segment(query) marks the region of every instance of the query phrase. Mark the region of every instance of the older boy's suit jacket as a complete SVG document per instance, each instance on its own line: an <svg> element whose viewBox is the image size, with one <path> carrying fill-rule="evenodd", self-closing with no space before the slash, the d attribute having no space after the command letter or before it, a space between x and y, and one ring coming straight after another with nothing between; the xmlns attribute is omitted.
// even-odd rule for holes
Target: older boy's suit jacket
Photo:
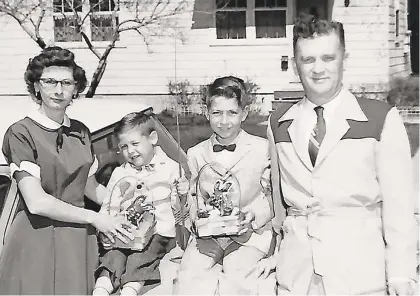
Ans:
<svg viewBox="0 0 420 296"><path fill-rule="evenodd" d="M225 169L230 169L240 184L240 205L243 210L248 209L255 214L255 220L252 224L255 231L244 245L250 245L256 247L266 254L269 248L272 237L270 221L272 217L268 199L263 192L261 184L263 178L269 179L268 140L251 135L242 130L235 141L236 147L235 151L213 152L214 135L206 140L189 149L187 153L189 167L191 171L191 190L195 192L195 187L197 179L198 173L202 167L209 163L220 163ZM197 208L197 204L196 200L190 200L191 208L190 207L191 218L195 219ZM202 200L198 193L199 204L202 206Z"/></svg>
<svg viewBox="0 0 420 296"><path fill-rule="evenodd" d="M270 117L268 132L272 164L278 167L272 169L274 218L273 223L279 233L281 226L284 234L278 257L277 279L280 286L292 293L303 289L295 284L308 269L322 276L326 294L367 294L386 289L386 280L409 280L415 278L415 264L416 231L413 208L409 145L406 132L396 109L383 102L355 98L350 92L344 90L339 94L341 100L337 108L331 124L327 125L327 132L319 151L315 166L311 164L308 149L308 142L302 138L300 128L305 120L302 104L302 100L286 110L279 110ZM313 214L306 207L315 199L320 201L321 210ZM281 194L287 208L287 218L281 198Z"/></svg>

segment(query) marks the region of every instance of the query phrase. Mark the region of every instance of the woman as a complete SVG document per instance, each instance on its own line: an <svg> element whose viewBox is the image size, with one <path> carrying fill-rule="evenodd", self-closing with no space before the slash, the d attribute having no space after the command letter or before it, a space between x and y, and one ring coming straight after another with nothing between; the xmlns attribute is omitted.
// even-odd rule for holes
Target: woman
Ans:
<svg viewBox="0 0 420 296"><path fill-rule="evenodd" d="M42 53L30 60L24 76L29 93L40 106L39 110L12 125L5 134L3 145L3 152L10 166L12 176L17 180L20 197L20 208L6 237L0 260L0 294L91 294L94 283L94 273L98 259L97 244L95 228L113 240L116 235L120 238L131 237L130 233L125 230L126 224L121 218L112 217L84 209L84 195L101 205L106 188L96 182L94 175L98 165L92 150L90 132L83 123L68 118L65 112L70 103L85 89L87 82L84 70L75 63L73 52L59 47L51 47L45 49Z"/></svg>

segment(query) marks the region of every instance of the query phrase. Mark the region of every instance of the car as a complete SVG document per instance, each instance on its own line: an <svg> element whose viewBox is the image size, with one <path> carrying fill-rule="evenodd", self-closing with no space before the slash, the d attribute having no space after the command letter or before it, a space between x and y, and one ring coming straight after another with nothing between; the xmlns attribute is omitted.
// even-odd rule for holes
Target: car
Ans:
<svg viewBox="0 0 420 296"><path fill-rule="evenodd" d="M155 121L159 138L159 144L166 153L173 159L180 162L187 175L189 174L185 152L180 147L178 150L178 144L168 131L153 113L153 107L142 104L140 100L125 98L83 98L76 100L73 104L69 106L67 112L70 118L76 119L82 122L90 129L92 136L93 148L100 164L96 177L100 183L106 178L105 174L110 175L110 170L122 162L122 158L117 154L117 144L113 132L114 125L125 115L135 111L150 114ZM16 183L10 175L10 171L7 163L2 153L0 153L0 254L8 228L11 224L16 213L19 200L18 192ZM0 99L1 108L0 123L0 143L3 143L3 139L5 132L10 125L19 120L25 117L25 115L40 107L28 97L12 97ZM98 210L98 206L86 198L86 207L91 209ZM181 217L178 212L177 221L180 222Z"/></svg>

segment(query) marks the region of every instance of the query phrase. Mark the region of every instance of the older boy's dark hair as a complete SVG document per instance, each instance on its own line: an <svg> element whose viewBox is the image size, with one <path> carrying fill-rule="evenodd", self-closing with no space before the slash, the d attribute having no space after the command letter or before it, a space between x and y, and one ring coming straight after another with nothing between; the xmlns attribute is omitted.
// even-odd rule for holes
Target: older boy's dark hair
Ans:
<svg viewBox="0 0 420 296"><path fill-rule="evenodd" d="M36 103L41 104L42 100L40 93L36 94L35 90L34 83L39 81L42 75L44 68L52 66L58 66L67 67L73 71L73 77L76 82L77 94L78 96L87 87L87 80L84 69L76 64L74 54L70 51L57 46L52 46L44 49L40 54L29 60L24 76L27 88Z"/></svg>
<svg viewBox="0 0 420 296"><path fill-rule="evenodd" d="M121 134L134 129L138 129L142 135L147 136L151 134L155 129L155 125L153 120L150 115L148 115L142 112L133 112L126 115L115 125L114 130L114 135L118 138Z"/></svg>
<svg viewBox="0 0 420 296"><path fill-rule="evenodd" d="M231 99L236 99L240 107L243 108L249 104L249 98L246 90L246 86L243 80L237 77L231 76L226 76L215 79L215 81L208 86L208 94L206 98L206 104L207 108L210 108L214 97L219 96L225 97Z"/></svg>
<svg viewBox="0 0 420 296"><path fill-rule="evenodd" d="M345 37L343 25L342 23L335 21L329 21L315 16L310 14L300 14L299 18L295 22L293 30L293 50L296 55L296 47L297 41L301 38L305 39L308 38L313 38L317 36L327 35L333 32L337 33L339 37L340 43L342 46L343 50L345 50Z"/></svg>

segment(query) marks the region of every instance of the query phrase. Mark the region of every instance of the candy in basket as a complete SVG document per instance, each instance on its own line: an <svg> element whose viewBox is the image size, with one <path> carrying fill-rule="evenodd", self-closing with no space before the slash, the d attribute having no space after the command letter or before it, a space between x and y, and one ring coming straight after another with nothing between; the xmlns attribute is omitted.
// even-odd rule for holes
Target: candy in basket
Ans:
<svg viewBox="0 0 420 296"><path fill-rule="evenodd" d="M241 194L238 180L233 173L217 163L209 163L202 167L198 174L197 180L195 186L195 198L197 205L197 217L194 222L193 227L198 237L213 236L237 235L241 229L240 222L244 217L239 207Z"/></svg>
<svg viewBox="0 0 420 296"><path fill-rule="evenodd" d="M131 249L136 250L143 250L144 248L149 242L155 231L156 218L154 213L155 209L153 202L153 196L152 191L148 189L146 185L139 179L134 177L124 177L117 182L112 189L110 203L108 210L109 214L114 216L121 215L125 217L134 227L133 233L134 239L127 243L122 242L121 240L117 239L113 246L114 247Z"/></svg>

